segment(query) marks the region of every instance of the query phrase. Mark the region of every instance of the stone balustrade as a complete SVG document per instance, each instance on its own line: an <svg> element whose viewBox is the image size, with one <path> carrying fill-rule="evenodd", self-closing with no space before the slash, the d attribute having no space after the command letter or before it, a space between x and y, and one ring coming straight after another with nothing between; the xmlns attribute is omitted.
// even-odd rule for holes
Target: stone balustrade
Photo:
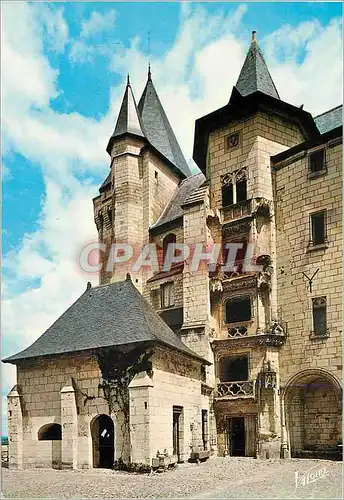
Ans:
<svg viewBox="0 0 344 500"><path fill-rule="evenodd" d="M234 381L230 382L221 382L217 384L216 393L216 398L254 398L255 394L255 385L254 381Z"/></svg>
<svg viewBox="0 0 344 500"><path fill-rule="evenodd" d="M253 200L249 199L238 203L225 207L222 208L223 221L227 222L247 216L251 215L252 209L251 210L252 201Z"/></svg>

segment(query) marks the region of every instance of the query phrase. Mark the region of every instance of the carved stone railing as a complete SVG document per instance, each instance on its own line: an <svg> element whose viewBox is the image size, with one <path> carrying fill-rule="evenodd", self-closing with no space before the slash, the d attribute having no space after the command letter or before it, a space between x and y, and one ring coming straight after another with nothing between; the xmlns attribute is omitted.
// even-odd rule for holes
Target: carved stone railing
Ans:
<svg viewBox="0 0 344 500"><path fill-rule="evenodd" d="M255 385L254 381L235 381L231 382L221 382L217 385L216 392L215 396L219 398L225 397L234 398L254 398L255 394Z"/></svg>
<svg viewBox="0 0 344 500"><path fill-rule="evenodd" d="M246 216L251 215L252 200L250 199L229 206L223 207L222 210L223 220L225 221L229 221L241 218Z"/></svg>
<svg viewBox="0 0 344 500"><path fill-rule="evenodd" d="M248 323L240 323L242 324L234 325L228 327L228 337L231 338L244 337L248 335L249 334L249 330L251 325Z"/></svg>

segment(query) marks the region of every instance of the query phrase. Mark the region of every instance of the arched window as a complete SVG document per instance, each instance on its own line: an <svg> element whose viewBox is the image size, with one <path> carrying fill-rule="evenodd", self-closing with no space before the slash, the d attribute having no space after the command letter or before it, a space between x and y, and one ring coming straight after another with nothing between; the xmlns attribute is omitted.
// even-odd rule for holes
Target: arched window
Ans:
<svg viewBox="0 0 344 500"><path fill-rule="evenodd" d="M169 234L164 237L163 242L163 258L165 261L165 258L169 244L175 244L176 242L176 235L172 233Z"/></svg>
<svg viewBox="0 0 344 500"><path fill-rule="evenodd" d="M238 323L248 321L252 318L251 307L251 301L249 296L238 296L240 297L235 297L228 299L225 303L225 319L226 323Z"/></svg>
<svg viewBox="0 0 344 500"><path fill-rule="evenodd" d="M53 424L46 424L41 427L38 432L38 440L61 440L62 438L62 432L61 425L56 423L51 423Z"/></svg>

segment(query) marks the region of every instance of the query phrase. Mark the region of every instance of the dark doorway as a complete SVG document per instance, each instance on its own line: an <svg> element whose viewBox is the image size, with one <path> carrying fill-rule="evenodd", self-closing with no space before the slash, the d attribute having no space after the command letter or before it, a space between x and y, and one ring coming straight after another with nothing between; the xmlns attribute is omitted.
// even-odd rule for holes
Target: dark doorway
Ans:
<svg viewBox="0 0 344 500"><path fill-rule="evenodd" d="M245 422L244 417L234 417L230 419L229 431L230 443L230 456L245 456Z"/></svg>
<svg viewBox="0 0 344 500"><path fill-rule="evenodd" d="M180 447L181 437L181 430L182 432L181 426L182 414L183 408L178 406L173 406L173 455L177 456L179 462L181 459L181 452Z"/></svg>
<svg viewBox="0 0 344 500"><path fill-rule="evenodd" d="M112 419L107 415L100 415L94 419L91 425L91 429L93 450L93 466L101 468L112 468L114 463L114 425Z"/></svg>

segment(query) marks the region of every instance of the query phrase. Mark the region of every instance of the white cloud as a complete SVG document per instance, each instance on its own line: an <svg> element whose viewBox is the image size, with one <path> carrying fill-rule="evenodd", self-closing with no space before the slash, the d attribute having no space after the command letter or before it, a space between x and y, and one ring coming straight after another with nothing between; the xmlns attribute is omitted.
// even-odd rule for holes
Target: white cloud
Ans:
<svg viewBox="0 0 344 500"><path fill-rule="evenodd" d="M41 24L47 45L49 50L55 52L63 52L64 49L68 41L68 26L63 16L63 9L61 8L57 9L47 4L36 5L37 12L37 16Z"/></svg>
<svg viewBox="0 0 344 500"><path fill-rule="evenodd" d="M317 20L301 23L295 27L285 25L265 38L264 43L270 63L271 72L282 99L297 105L305 104L303 108L315 115L342 103L342 77L343 79L341 20L333 19L328 25L322 26Z"/></svg>
<svg viewBox="0 0 344 500"><path fill-rule="evenodd" d="M5 164L2 164L1 169L2 181L5 182L12 179L13 178L9 167Z"/></svg>
<svg viewBox="0 0 344 500"><path fill-rule="evenodd" d="M81 38L90 38L110 30L114 29L115 22L117 15L115 10L110 10L103 15L98 12L94 11L91 14L90 18L86 21L82 22L82 28L80 34Z"/></svg>

